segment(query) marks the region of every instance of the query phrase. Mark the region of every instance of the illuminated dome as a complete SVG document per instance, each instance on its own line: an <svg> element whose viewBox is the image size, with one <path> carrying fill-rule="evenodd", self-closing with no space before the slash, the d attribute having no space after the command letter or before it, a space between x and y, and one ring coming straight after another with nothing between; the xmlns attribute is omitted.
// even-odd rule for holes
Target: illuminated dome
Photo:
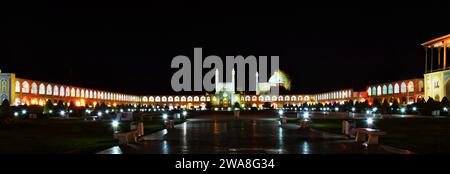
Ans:
<svg viewBox="0 0 450 174"><path fill-rule="evenodd" d="M274 72L274 73L269 79L269 83L275 85L284 87L286 90L290 90L290 85L291 81L288 76L287 74L280 70L276 71L278 72Z"/></svg>

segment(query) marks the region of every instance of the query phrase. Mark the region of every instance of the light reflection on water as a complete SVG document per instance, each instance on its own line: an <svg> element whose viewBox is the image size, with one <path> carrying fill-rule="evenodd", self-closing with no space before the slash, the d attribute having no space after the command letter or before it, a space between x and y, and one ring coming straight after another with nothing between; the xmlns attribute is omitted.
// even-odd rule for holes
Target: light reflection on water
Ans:
<svg viewBox="0 0 450 174"><path fill-rule="evenodd" d="M305 154L310 154L310 147L308 142L306 141L304 141L302 145L302 152L300 153Z"/></svg>
<svg viewBox="0 0 450 174"><path fill-rule="evenodd" d="M169 147L167 141L168 140L163 140L162 145L162 153L165 154L169 154Z"/></svg>

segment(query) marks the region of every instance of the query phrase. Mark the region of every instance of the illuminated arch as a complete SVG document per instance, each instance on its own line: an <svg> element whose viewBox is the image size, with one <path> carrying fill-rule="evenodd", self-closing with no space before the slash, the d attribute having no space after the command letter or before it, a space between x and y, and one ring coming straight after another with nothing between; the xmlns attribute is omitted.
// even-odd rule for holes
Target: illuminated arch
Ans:
<svg viewBox="0 0 450 174"><path fill-rule="evenodd" d="M194 102L198 102L199 101L199 97L197 96L194 97Z"/></svg>
<svg viewBox="0 0 450 174"><path fill-rule="evenodd" d="M252 96L252 101L257 101L257 96Z"/></svg>
<svg viewBox="0 0 450 174"><path fill-rule="evenodd" d="M407 92L407 87L405 82L402 82L401 85L401 91L400 89L401 93L403 93Z"/></svg>
<svg viewBox="0 0 450 174"><path fill-rule="evenodd" d="M71 88L71 97L75 97L76 95L76 90L73 88Z"/></svg>
<svg viewBox="0 0 450 174"><path fill-rule="evenodd" d="M245 96L245 101L250 101L251 99L251 97L249 96Z"/></svg>
<svg viewBox="0 0 450 174"><path fill-rule="evenodd" d="M31 94L38 94L38 88L36 83L34 81L31 86Z"/></svg>
<svg viewBox="0 0 450 174"><path fill-rule="evenodd" d="M93 97L94 99L98 99L97 94L99 94L95 91L93 91Z"/></svg>
<svg viewBox="0 0 450 174"><path fill-rule="evenodd" d="M388 87L388 94L393 94L393 88L392 84L389 84Z"/></svg>
<svg viewBox="0 0 450 174"><path fill-rule="evenodd" d="M163 102L167 102L167 98L168 97L164 96L162 97L161 98L162 103Z"/></svg>
<svg viewBox="0 0 450 174"><path fill-rule="evenodd" d="M303 97L302 96L298 96L298 101L302 101Z"/></svg>
<svg viewBox="0 0 450 174"><path fill-rule="evenodd" d="M305 96L304 99L306 101L310 101L310 97L309 96Z"/></svg>
<svg viewBox="0 0 450 174"><path fill-rule="evenodd" d="M388 93L387 88L387 86L385 85L383 85L382 90L382 94L385 95Z"/></svg>
<svg viewBox="0 0 450 174"><path fill-rule="evenodd" d="M264 102L264 97L263 96L259 96L258 99L258 100L262 102L263 100Z"/></svg>
<svg viewBox="0 0 450 174"><path fill-rule="evenodd" d="M206 97L204 96L203 95L200 99L201 102L205 102L206 101Z"/></svg>
<svg viewBox="0 0 450 174"><path fill-rule="evenodd" d="M425 91L423 90L424 86L424 85L422 80L420 80L419 83L418 91L421 92Z"/></svg>
<svg viewBox="0 0 450 174"><path fill-rule="evenodd" d="M290 97L289 96L285 96L285 101L289 101L290 99Z"/></svg>
<svg viewBox="0 0 450 174"><path fill-rule="evenodd" d="M372 96L373 96L377 95L376 91L376 87L374 85L372 88Z"/></svg>
<svg viewBox="0 0 450 174"><path fill-rule="evenodd" d="M148 102L148 97L144 96L142 99L143 102Z"/></svg>
<svg viewBox="0 0 450 174"><path fill-rule="evenodd" d="M59 96L64 96L65 94L65 90L64 86L61 86L59 92Z"/></svg>
<svg viewBox="0 0 450 174"><path fill-rule="evenodd" d="M411 81L409 81L408 86L408 92L414 92L414 83Z"/></svg>
<svg viewBox="0 0 450 174"><path fill-rule="evenodd" d="M42 82L39 86L39 94L41 95L45 95L46 93L45 86Z"/></svg>
<svg viewBox="0 0 450 174"><path fill-rule="evenodd" d="M52 87L49 83L46 88L46 95L52 95L53 92Z"/></svg>
<svg viewBox="0 0 450 174"><path fill-rule="evenodd" d="M380 95L382 95L382 90L381 86L378 86L377 89L377 93L378 97Z"/></svg>
<svg viewBox="0 0 450 174"><path fill-rule="evenodd" d="M80 97L83 98L85 98L85 94L88 94L86 93L85 93L84 89L81 89L80 95L81 93Z"/></svg>
<svg viewBox="0 0 450 174"><path fill-rule="evenodd" d="M193 99L192 96L188 96L187 100L189 101L187 102L192 102Z"/></svg>
<svg viewBox="0 0 450 174"><path fill-rule="evenodd" d="M278 101L284 101L282 96L279 96L278 99Z"/></svg>
<svg viewBox="0 0 450 174"><path fill-rule="evenodd" d="M181 97L181 102L186 102L186 97L184 96Z"/></svg>
<svg viewBox="0 0 450 174"><path fill-rule="evenodd" d="M270 102L270 96L266 96L265 99L266 102Z"/></svg>
<svg viewBox="0 0 450 174"><path fill-rule="evenodd" d="M173 102L173 97L171 96L168 97L168 102Z"/></svg>
<svg viewBox="0 0 450 174"><path fill-rule="evenodd" d="M292 96L291 99L293 101L297 101L297 97L296 96Z"/></svg>
<svg viewBox="0 0 450 174"><path fill-rule="evenodd" d="M175 102L179 102L180 101L180 97L179 96L175 96L174 100Z"/></svg>
<svg viewBox="0 0 450 174"><path fill-rule="evenodd" d="M207 101L209 102L210 101L210 97L208 96L206 100Z"/></svg>
<svg viewBox="0 0 450 174"><path fill-rule="evenodd" d="M66 92L65 90L66 95L64 96L69 97L70 95L70 88L68 87L66 87Z"/></svg>
<svg viewBox="0 0 450 174"><path fill-rule="evenodd" d="M53 96L58 96L59 94L59 88L56 84L53 88Z"/></svg>
<svg viewBox="0 0 450 174"><path fill-rule="evenodd" d="M399 93L399 87L398 83L395 83L394 88L394 93L397 94Z"/></svg>
<svg viewBox="0 0 450 174"><path fill-rule="evenodd" d="M16 81L15 84L15 92L17 92L17 93L21 92L21 86L20 81Z"/></svg>
<svg viewBox="0 0 450 174"><path fill-rule="evenodd" d="M272 101L277 101L277 96L272 96Z"/></svg>

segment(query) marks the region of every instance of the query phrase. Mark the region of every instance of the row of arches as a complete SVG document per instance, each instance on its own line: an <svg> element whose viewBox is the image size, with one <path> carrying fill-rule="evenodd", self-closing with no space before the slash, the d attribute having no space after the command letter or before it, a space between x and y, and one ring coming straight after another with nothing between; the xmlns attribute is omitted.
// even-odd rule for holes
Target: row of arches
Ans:
<svg viewBox="0 0 450 174"><path fill-rule="evenodd" d="M101 91L72 87L61 85L52 84L48 84L24 80L23 81L17 80L15 83L15 92L23 94L41 95L52 96L63 97L67 97L93 99L109 100L120 101L127 101L129 102L138 101L139 98L135 96L121 94Z"/></svg>
<svg viewBox="0 0 450 174"><path fill-rule="evenodd" d="M315 98L320 101L323 100L329 100L340 99L344 99L351 98L352 96L352 90L341 90L343 91L338 91L330 92L322 94L316 95Z"/></svg>
<svg viewBox="0 0 450 174"><path fill-rule="evenodd" d="M368 96L376 96L393 94L397 94L409 92L423 92L423 82L421 79L418 83L418 85L416 88L413 81L409 81L408 83L404 82L404 81L399 84L400 83L394 83L381 85L369 87L367 88L367 92Z"/></svg>
<svg viewBox="0 0 450 174"><path fill-rule="evenodd" d="M210 96L148 96L150 97L145 96L143 97L142 98L142 102L208 102L211 100Z"/></svg>
<svg viewBox="0 0 450 174"><path fill-rule="evenodd" d="M248 96L241 96L241 101L249 102L250 101L268 102L283 101L300 101L309 102L310 100L310 96L294 96L296 95L288 96L290 95L282 96L283 95L275 96L258 96L254 95L252 96L246 95Z"/></svg>

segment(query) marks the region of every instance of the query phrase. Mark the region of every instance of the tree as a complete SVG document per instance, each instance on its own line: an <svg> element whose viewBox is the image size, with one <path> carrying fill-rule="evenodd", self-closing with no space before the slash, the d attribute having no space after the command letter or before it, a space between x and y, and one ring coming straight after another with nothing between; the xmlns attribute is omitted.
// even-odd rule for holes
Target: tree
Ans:
<svg viewBox="0 0 450 174"><path fill-rule="evenodd" d="M238 109L240 109L240 104L237 102L235 102L233 106L233 108Z"/></svg>
<svg viewBox="0 0 450 174"><path fill-rule="evenodd" d="M53 104L51 100L47 100L45 105L44 106L44 113L49 114L51 109L52 111L53 109Z"/></svg>
<svg viewBox="0 0 450 174"><path fill-rule="evenodd" d="M437 110L437 106L436 103L432 97L429 97L428 101L426 102L425 109L427 114L431 114L433 111Z"/></svg>
<svg viewBox="0 0 450 174"><path fill-rule="evenodd" d="M442 108L443 107L449 108L450 104L448 98L447 97L443 97L441 101Z"/></svg>
<svg viewBox="0 0 450 174"><path fill-rule="evenodd" d="M383 114L390 113L390 109L389 104L387 100L388 99L385 99L382 104L381 109Z"/></svg>
<svg viewBox="0 0 450 174"><path fill-rule="evenodd" d="M12 119L11 108L9 101L6 99L4 100L3 100L1 105L0 108L0 120L8 121Z"/></svg>
<svg viewBox="0 0 450 174"><path fill-rule="evenodd" d="M209 110L212 108L212 103L210 102L206 102L205 108Z"/></svg>
<svg viewBox="0 0 450 174"><path fill-rule="evenodd" d="M59 111L57 112L61 111L66 110L66 109L62 100L59 100L57 104L56 109Z"/></svg>
<svg viewBox="0 0 450 174"><path fill-rule="evenodd" d="M264 102L263 107L265 109L270 109L271 107L270 102Z"/></svg>
<svg viewBox="0 0 450 174"><path fill-rule="evenodd" d="M373 102L372 107L374 107L378 109L382 108L381 107L381 103L379 99L377 98L375 98Z"/></svg>
<svg viewBox="0 0 450 174"><path fill-rule="evenodd" d="M392 107L393 111L397 111L399 107L400 107L397 99L393 99L391 109Z"/></svg>

